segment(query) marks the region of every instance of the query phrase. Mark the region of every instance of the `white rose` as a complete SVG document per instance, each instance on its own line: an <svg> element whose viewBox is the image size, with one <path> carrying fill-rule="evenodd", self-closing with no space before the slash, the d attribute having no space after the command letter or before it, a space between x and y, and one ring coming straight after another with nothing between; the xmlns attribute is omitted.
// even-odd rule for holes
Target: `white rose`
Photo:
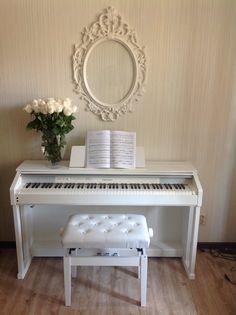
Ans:
<svg viewBox="0 0 236 315"><path fill-rule="evenodd" d="M66 107L71 106L71 100L69 98L65 98L63 101L63 105Z"/></svg>
<svg viewBox="0 0 236 315"><path fill-rule="evenodd" d="M32 108L35 113L39 113L40 111L40 107L38 103L39 102L35 103L33 101Z"/></svg>
<svg viewBox="0 0 236 315"><path fill-rule="evenodd" d="M45 114L45 116L48 112L48 107L46 103L44 102L42 102L40 106L40 113Z"/></svg>
<svg viewBox="0 0 236 315"><path fill-rule="evenodd" d="M38 105L38 103L39 103L37 99L35 99L32 101L32 105Z"/></svg>
<svg viewBox="0 0 236 315"><path fill-rule="evenodd" d="M77 105L76 107L75 105L71 107L72 113L75 113L77 110Z"/></svg>
<svg viewBox="0 0 236 315"><path fill-rule="evenodd" d="M27 113L31 114L33 110L31 104L28 104L23 108Z"/></svg>
<svg viewBox="0 0 236 315"><path fill-rule="evenodd" d="M62 104L58 103L55 103L54 107L54 111L59 113L62 112L63 108Z"/></svg>
<svg viewBox="0 0 236 315"><path fill-rule="evenodd" d="M53 103L49 103L47 106L47 111L50 115L51 114L55 112L55 105Z"/></svg>
<svg viewBox="0 0 236 315"><path fill-rule="evenodd" d="M64 107L63 112L66 116L70 116L72 113L72 111L70 107Z"/></svg>

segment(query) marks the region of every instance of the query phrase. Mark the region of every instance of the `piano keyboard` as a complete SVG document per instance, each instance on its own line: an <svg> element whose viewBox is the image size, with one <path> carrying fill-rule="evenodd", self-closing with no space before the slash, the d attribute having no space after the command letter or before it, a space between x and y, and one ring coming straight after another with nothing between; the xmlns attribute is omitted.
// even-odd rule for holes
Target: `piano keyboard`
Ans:
<svg viewBox="0 0 236 315"><path fill-rule="evenodd" d="M34 182L26 183L20 193L41 192L57 192L55 191L62 192L64 191L69 192L71 191L76 192L107 192L123 192L127 191L138 192L151 192L168 193L195 194L188 184L178 183L158 183L122 183L68 183Z"/></svg>

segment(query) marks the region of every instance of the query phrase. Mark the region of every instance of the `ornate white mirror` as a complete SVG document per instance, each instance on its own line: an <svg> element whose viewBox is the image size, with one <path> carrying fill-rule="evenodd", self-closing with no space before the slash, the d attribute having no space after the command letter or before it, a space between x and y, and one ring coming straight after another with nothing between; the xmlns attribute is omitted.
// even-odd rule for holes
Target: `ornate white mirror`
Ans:
<svg viewBox="0 0 236 315"><path fill-rule="evenodd" d="M75 85L75 90L86 103L88 109L106 121L111 121L115 120L121 115L132 110L132 102L137 101L144 91L144 87L146 71L146 60L144 52L144 48L138 45L134 31L130 29L127 24L123 23L121 18L114 9L109 7L99 16L98 20L91 25L91 27L85 29L82 34L82 43L75 46L75 51L73 57L73 70Z"/></svg>

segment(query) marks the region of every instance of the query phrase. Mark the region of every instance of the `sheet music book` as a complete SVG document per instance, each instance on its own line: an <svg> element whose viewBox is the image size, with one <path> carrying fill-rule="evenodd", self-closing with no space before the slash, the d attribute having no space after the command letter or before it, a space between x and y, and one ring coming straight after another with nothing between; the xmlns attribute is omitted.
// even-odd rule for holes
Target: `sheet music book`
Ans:
<svg viewBox="0 0 236 315"><path fill-rule="evenodd" d="M118 131L102 130L100 131L88 131L86 139L86 166L92 168L136 168L136 133L134 132Z"/></svg>

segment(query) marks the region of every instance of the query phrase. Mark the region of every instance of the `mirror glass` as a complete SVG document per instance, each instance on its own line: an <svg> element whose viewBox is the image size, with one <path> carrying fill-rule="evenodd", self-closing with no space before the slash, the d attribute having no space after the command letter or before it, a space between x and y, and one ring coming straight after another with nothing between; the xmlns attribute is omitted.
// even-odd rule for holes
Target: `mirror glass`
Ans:
<svg viewBox="0 0 236 315"><path fill-rule="evenodd" d="M117 104L126 99L132 91L136 80L136 66L134 57L128 46L117 40L112 40L106 39L94 44L89 51L84 64L84 68L83 72L85 85L90 95L98 102L108 106L113 104Z"/></svg>

